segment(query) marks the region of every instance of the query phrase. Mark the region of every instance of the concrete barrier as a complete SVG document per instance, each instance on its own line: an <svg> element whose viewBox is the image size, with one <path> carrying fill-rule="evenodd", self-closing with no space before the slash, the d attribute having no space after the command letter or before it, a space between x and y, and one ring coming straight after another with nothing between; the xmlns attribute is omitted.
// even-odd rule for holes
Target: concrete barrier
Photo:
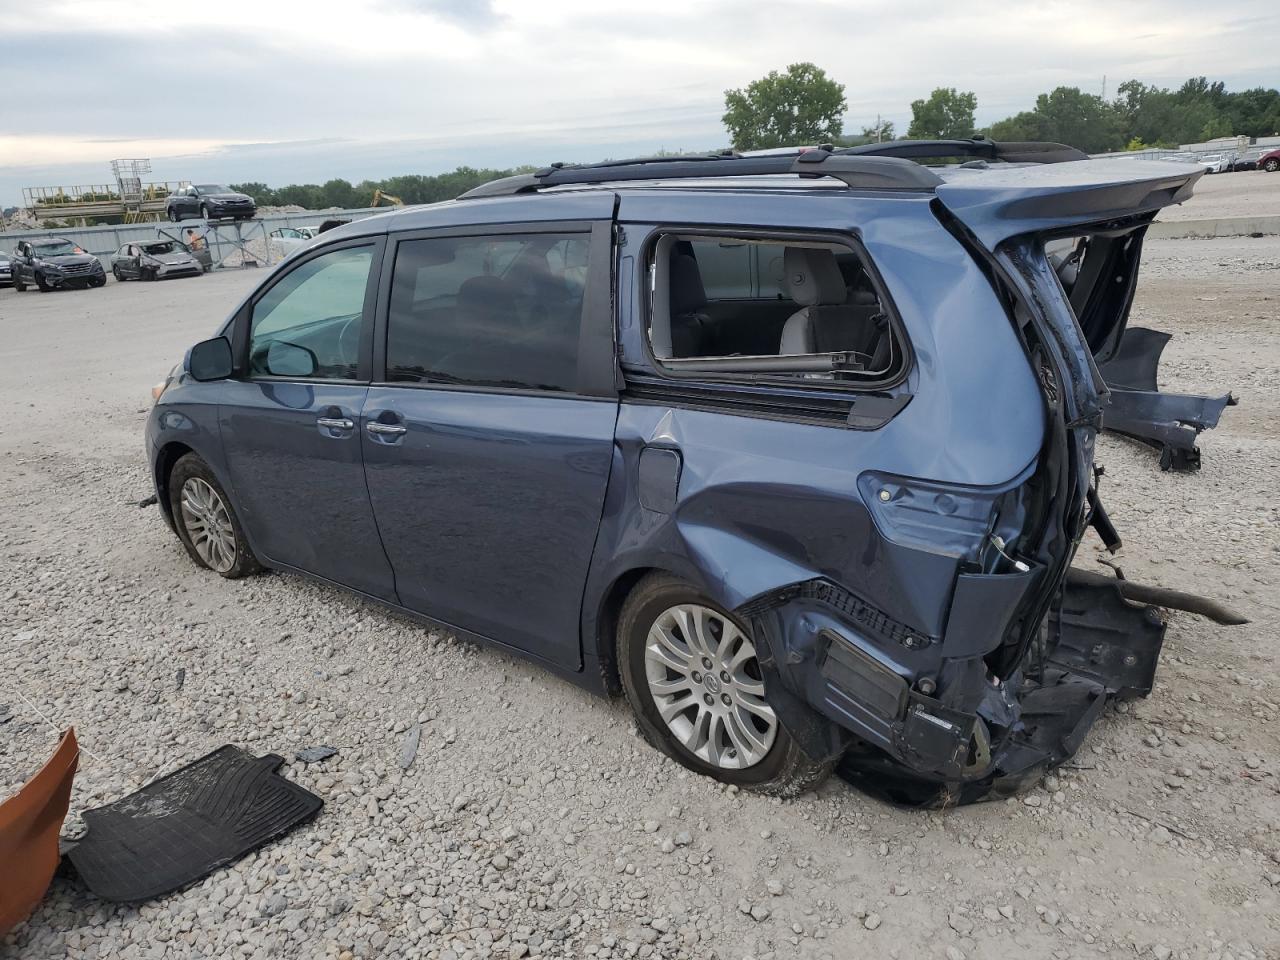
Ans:
<svg viewBox="0 0 1280 960"><path fill-rule="evenodd" d="M1163 239L1204 238L1280 234L1280 215L1247 217L1231 217L1173 221L1156 221L1148 229L1147 237Z"/></svg>

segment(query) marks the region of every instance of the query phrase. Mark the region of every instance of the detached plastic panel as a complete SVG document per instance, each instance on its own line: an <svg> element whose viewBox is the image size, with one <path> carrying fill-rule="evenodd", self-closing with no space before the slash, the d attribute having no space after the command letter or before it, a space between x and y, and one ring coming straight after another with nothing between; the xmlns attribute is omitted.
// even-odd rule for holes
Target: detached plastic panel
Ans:
<svg viewBox="0 0 1280 960"><path fill-rule="evenodd" d="M320 798L276 774L284 758L271 754L256 758L229 744L112 804L83 813L87 834L67 850L67 855L90 890L103 899L122 903L145 900L184 888L315 817L324 804Z"/></svg>

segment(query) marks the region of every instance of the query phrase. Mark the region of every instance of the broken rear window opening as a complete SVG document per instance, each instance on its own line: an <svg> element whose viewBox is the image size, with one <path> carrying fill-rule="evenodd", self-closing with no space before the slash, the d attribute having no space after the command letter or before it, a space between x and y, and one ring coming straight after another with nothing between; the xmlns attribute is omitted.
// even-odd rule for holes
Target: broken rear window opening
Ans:
<svg viewBox="0 0 1280 960"><path fill-rule="evenodd" d="M668 374L764 375L823 386L885 386L905 371L906 350L888 299L863 254L847 243L813 238L754 237L746 234L716 236L696 233L664 233L653 243L648 265L649 343L655 361Z"/></svg>

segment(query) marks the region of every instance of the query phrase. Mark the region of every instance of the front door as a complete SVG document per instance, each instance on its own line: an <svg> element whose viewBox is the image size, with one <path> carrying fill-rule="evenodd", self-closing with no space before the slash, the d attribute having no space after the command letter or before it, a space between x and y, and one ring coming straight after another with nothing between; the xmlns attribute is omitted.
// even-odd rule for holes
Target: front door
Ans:
<svg viewBox="0 0 1280 960"><path fill-rule="evenodd" d="M576 224L513 233L400 240L396 252L385 327L385 380L370 387L361 430L369 491L402 604L434 618L517 647L565 667L580 667L579 621L583 591L608 482L617 409L613 375L609 224Z"/></svg>
<svg viewBox="0 0 1280 960"><path fill-rule="evenodd" d="M393 574L381 544L367 494L358 422L368 394L372 312L383 240L364 240L321 249L293 266L245 307L237 320L241 374L220 393L219 421L230 477L255 548L276 564L285 564L388 600L395 600Z"/></svg>

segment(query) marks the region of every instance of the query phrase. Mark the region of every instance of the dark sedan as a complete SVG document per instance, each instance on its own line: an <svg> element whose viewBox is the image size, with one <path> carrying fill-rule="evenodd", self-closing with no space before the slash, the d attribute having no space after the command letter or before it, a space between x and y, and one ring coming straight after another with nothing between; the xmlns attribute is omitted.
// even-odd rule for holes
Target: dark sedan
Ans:
<svg viewBox="0 0 1280 960"><path fill-rule="evenodd" d="M201 218L208 220L240 220L253 218L256 214L256 205L253 198L219 184L198 184L180 188L166 200L166 215L171 221L178 222L186 219Z"/></svg>
<svg viewBox="0 0 1280 960"><path fill-rule="evenodd" d="M19 241L10 261L13 282L18 292L24 292L29 284L34 284L43 292L65 286L77 285L99 287L105 285L105 272L100 261L70 240L57 237Z"/></svg>
<svg viewBox="0 0 1280 960"><path fill-rule="evenodd" d="M203 271L201 263L182 245L174 241L152 241L147 242L124 244L111 258L111 270L116 280L121 281L128 279L153 280L178 276L199 276Z"/></svg>

